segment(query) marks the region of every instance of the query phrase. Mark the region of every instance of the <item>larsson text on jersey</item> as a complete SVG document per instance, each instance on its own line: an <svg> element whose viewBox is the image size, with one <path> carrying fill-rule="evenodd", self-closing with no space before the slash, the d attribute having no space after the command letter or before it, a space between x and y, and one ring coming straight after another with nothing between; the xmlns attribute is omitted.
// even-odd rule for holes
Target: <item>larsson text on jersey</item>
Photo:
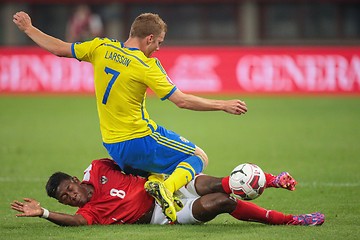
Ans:
<svg viewBox="0 0 360 240"><path fill-rule="evenodd" d="M120 63L125 66L128 67L129 63L130 65L131 60L128 58L120 54L115 52L107 51L105 54L105 59L109 59L114 61Z"/></svg>

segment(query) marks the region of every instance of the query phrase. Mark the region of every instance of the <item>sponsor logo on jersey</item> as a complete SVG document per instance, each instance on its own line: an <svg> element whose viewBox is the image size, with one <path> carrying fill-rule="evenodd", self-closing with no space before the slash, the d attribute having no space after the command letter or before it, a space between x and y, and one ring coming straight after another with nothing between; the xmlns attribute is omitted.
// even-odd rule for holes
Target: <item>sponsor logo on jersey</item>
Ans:
<svg viewBox="0 0 360 240"><path fill-rule="evenodd" d="M102 184L106 184L108 180L106 176L101 176L100 183Z"/></svg>

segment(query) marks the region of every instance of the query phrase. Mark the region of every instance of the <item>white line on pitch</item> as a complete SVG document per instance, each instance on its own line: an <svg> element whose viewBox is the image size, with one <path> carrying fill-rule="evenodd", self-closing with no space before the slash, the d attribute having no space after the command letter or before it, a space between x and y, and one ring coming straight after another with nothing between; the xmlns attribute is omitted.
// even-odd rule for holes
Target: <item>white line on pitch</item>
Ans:
<svg viewBox="0 0 360 240"><path fill-rule="evenodd" d="M360 182L299 182L297 186L315 187L356 187L360 186Z"/></svg>

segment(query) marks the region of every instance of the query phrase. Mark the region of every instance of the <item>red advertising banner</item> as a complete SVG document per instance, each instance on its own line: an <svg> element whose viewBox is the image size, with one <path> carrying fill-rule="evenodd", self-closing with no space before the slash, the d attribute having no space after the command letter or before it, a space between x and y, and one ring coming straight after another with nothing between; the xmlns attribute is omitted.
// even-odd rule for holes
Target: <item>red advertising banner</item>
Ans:
<svg viewBox="0 0 360 240"><path fill-rule="evenodd" d="M331 47L326 48L292 47L256 47L252 48L230 47L214 48L210 47L202 48L166 48L161 50L157 54L169 76L183 91L200 92L239 92L262 93L360 93L360 47L335 48Z"/></svg>
<svg viewBox="0 0 360 240"><path fill-rule="evenodd" d="M79 93L94 92L93 79L93 72L92 65L88 63L82 63L75 59L61 58L53 55L39 48L0 48L0 93L32 93L36 92L43 93Z"/></svg>
<svg viewBox="0 0 360 240"><path fill-rule="evenodd" d="M209 93L319 93L342 94L347 93L360 94L360 47L238 47L164 47L154 55L159 58L172 81L184 92ZM38 48L0 48L0 93L88 93L94 91L93 80L93 72L91 64L70 59L56 57Z"/></svg>

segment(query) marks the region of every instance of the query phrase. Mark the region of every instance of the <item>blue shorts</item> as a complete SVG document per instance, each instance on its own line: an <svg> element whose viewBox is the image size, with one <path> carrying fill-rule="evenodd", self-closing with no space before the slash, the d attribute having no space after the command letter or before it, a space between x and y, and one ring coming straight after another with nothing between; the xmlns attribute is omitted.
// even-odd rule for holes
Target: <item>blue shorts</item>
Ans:
<svg viewBox="0 0 360 240"><path fill-rule="evenodd" d="M124 172L139 175L146 175L146 173L158 173L171 174L175 169L178 164L191 156L193 156L195 151L195 144L187 140L176 133L166 129L164 127L158 126L158 128L151 134L142 138L138 138L122 142L109 144L103 143L109 154L121 168Z"/></svg>

